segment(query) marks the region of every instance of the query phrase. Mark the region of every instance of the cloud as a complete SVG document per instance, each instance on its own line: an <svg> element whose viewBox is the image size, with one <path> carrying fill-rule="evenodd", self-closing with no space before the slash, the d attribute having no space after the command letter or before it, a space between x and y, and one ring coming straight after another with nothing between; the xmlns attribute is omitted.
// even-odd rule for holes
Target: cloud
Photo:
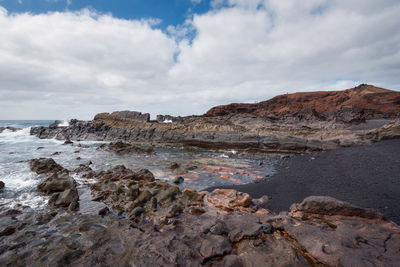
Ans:
<svg viewBox="0 0 400 267"><path fill-rule="evenodd" d="M201 114L214 105L232 102L249 102L260 101L281 93L310 90L346 89L364 81L392 89L400 89L400 22L397 18L400 11L400 3L388 0L383 3L370 0L339 1L335 0L282 1L278 0L230 0L221 2L207 13L199 15L195 14L182 25L168 27L166 33L156 27L158 20L125 20L87 10L36 15L28 14L8 14L5 9L0 8L0 102L1 108L0 119L59 118L77 118L88 119L99 112L127 109L151 112L153 116L160 113L178 115Z"/></svg>

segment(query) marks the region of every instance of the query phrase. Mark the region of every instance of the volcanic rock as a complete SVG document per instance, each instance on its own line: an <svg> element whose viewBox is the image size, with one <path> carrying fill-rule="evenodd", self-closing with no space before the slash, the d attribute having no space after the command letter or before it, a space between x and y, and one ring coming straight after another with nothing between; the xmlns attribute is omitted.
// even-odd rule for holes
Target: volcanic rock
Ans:
<svg viewBox="0 0 400 267"><path fill-rule="evenodd" d="M149 122L150 120L150 114L148 113L142 114L141 112L131 111L117 111L110 114L109 113L105 113L97 114L95 118L95 120L104 118L111 117L117 120L126 121L128 121Z"/></svg>
<svg viewBox="0 0 400 267"><path fill-rule="evenodd" d="M377 117L382 118L394 118L400 114L400 93L366 84L362 84L354 88L342 91L327 91L299 93L280 95L269 100L253 104L233 104L214 107L205 114L208 116L222 116L243 113L253 114L257 116L265 117L271 114L281 117L289 115L297 115L301 112L313 112L312 116L321 118L330 116L334 114L337 119L347 122L356 121L360 121Z"/></svg>
<svg viewBox="0 0 400 267"><path fill-rule="evenodd" d="M0 266L34 265L61 266L65 265L80 266L97 266L99 262L115 266L202 266L361 266L369 264L375 266L397 266L400 259L400 227L377 213L328 197L311 197L298 204L292 205L290 212L278 214L259 213L257 207L251 204L251 198L236 191L197 192L188 188L182 192L179 188L160 181L150 181L125 178L124 174L135 173L119 166L108 171L94 172L95 182L91 188L93 194L103 194L102 201L116 211L126 211L119 216L111 215L105 216L74 213L72 216L61 209L56 216L45 211L13 211L4 206L0 207ZM66 206L74 197L73 189L56 193L51 197L53 202ZM205 211L201 214L190 213L191 207L202 207ZM71 202L68 207L76 207L77 202ZM106 209L100 215L108 213Z"/></svg>
<svg viewBox="0 0 400 267"><path fill-rule="evenodd" d="M1 190L5 187L5 183L2 181L0 181L0 190Z"/></svg>
<svg viewBox="0 0 400 267"><path fill-rule="evenodd" d="M0 133L1 133L6 130L8 130L12 132L15 132L23 129L15 127L8 126L6 127L0 127Z"/></svg>
<svg viewBox="0 0 400 267"><path fill-rule="evenodd" d="M235 190L231 189L215 189L214 191L210 193L207 197L207 201L212 205L220 209L222 209L230 211L236 209L234 208L247 207L251 204L251 197L246 193L239 192Z"/></svg>
<svg viewBox="0 0 400 267"><path fill-rule="evenodd" d="M76 181L72 178L69 176L69 172L64 170L57 173L53 173L52 175L40 182L38 186L37 185L37 190L38 192L42 192L47 194L51 194L57 192L61 192L76 187Z"/></svg>
<svg viewBox="0 0 400 267"><path fill-rule="evenodd" d="M151 148L143 148L135 146L131 144L125 143L121 141L117 141L117 142L106 145L104 144L99 147L99 149L106 149L114 152L118 154L122 154L139 153L154 153L154 149L150 147Z"/></svg>
<svg viewBox="0 0 400 267"><path fill-rule="evenodd" d="M65 170L63 167L58 164L51 158L40 158L38 159L33 159L29 161L30 166L31 170L37 173L37 174L50 173L54 173Z"/></svg>

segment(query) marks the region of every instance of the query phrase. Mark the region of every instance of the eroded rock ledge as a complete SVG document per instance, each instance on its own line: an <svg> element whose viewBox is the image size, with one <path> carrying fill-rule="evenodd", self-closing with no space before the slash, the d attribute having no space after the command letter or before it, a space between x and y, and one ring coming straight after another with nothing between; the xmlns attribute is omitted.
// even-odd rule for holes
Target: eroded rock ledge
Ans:
<svg viewBox="0 0 400 267"><path fill-rule="evenodd" d="M31 134L43 138L56 138L62 140L96 140L134 142L157 144L164 143L192 145L213 148L229 148L254 149L268 151L297 152L332 149L344 146L364 145L387 138L400 137L399 119L400 113L400 93L385 89L363 84L357 87L342 91L298 93L278 96L270 100L254 104L233 104L215 107L202 116L175 117L167 115L158 115L156 120L150 120L150 114L131 111L123 111L97 114L92 121L71 120L69 127L35 127L31 129ZM389 123L379 129L365 130L356 130L351 126L372 119L383 119Z"/></svg>
<svg viewBox="0 0 400 267"><path fill-rule="evenodd" d="M93 178L95 183L91 187L94 197L108 205L108 211L104 209L97 215L85 215L77 213L64 213L63 208L39 214L24 208L9 210L0 207L0 265L83 266L101 266L105 265L122 266L177 266L358 266L362 265L387 266L396 266L400 258L400 227L384 218L382 214L331 198L314 196L305 199L302 203L294 204L288 213L273 214L259 206L268 199L251 200L249 195L232 190L217 190L211 193L188 190L181 191L178 187L155 180L148 175L141 176L123 167L117 167L105 172L94 172L88 167L74 171Z"/></svg>

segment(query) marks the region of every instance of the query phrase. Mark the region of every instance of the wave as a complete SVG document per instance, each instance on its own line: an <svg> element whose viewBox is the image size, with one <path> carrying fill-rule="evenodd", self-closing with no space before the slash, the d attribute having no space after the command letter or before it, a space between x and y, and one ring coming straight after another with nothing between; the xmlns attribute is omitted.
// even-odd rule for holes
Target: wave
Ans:
<svg viewBox="0 0 400 267"><path fill-rule="evenodd" d="M62 122L58 124L58 127L68 127L69 125L68 121L67 120L63 120Z"/></svg>

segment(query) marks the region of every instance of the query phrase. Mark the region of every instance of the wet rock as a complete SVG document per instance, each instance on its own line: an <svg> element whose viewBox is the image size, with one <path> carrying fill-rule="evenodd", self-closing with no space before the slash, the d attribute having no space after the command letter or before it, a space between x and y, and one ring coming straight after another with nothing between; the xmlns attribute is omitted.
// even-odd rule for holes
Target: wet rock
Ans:
<svg viewBox="0 0 400 267"><path fill-rule="evenodd" d="M5 183L2 181L0 181L0 190L1 190L5 187Z"/></svg>
<svg viewBox="0 0 400 267"><path fill-rule="evenodd" d="M86 164L80 164L79 167L74 170L75 173L90 173L94 171Z"/></svg>
<svg viewBox="0 0 400 267"><path fill-rule="evenodd" d="M135 202L141 204L142 204L148 201L152 198L152 195L149 190L146 190L142 191L136 199Z"/></svg>
<svg viewBox="0 0 400 267"><path fill-rule="evenodd" d="M100 209L98 213L100 216L104 216L110 213L110 211L108 207L103 207L105 208Z"/></svg>
<svg viewBox="0 0 400 267"><path fill-rule="evenodd" d="M179 205L178 204L174 204L168 209L168 213L169 217L173 217L177 216L183 212L183 208Z"/></svg>
<svg viewBox="0 0 400 267"><path fill-rule="evenodd" d="M370 209L361 208L339 200L335 199L331 197L323 196L311 196L306 198L299 204L293 204L290 208L290 215L294 217L305 217L315 215L335 215L353 217L358 217L368 219L373 219L386 220L384 215L374 210Z"/></svg>
<svg viewBox="0 0 400 267"><path fill-rule="evenodd" d="M216 235L207 235L206 239L202 242L200 249L200 253L204 258L206 260L217 256L221 256L230 252L231 252L232 248L232 247L227 238L222 236Z"/></svg>
<svg viewBox="0 0 400 267"><path fill-rule="evenodd" d="M5 130L10 130L8 131L15 132L23 129L15 127L8 126L6 127L0 127L0 133L1 133Z"/></svg>
<svg viewBox="0 0 400 267"><path fill-rule="evenodd" d="M78 204L79 197L78 192L76 188L70 188L58 193L54 193L49 200L48 204L52 207L66 207L70 210L72 211L77 209L78 207L77 202Z"/></svg>
<svg viewBox="0 0 400 267"><path fill-rule="evenodd" d="M178 184L180 184L184 182L184 178L180 176L179 177L175 177L173 180L173 183Z"/></svg>
<svg viewBox="0 0 400 267"><path fill-rule="evenodd" d="M251 203L251 197L246 193L239 192L235 190L231 189L216 189L209 194L208 193L207 199L209 203L220 209L226 210L229 211L234 209L238 207L248 207Z"/></svg>
<svg viewBox="0 0 400 267"><path fill-rule="evenodd" d="M73 145L73 143L68 137L67 140L62 144L67 145Z"/></svg>
<svg viewBox="0 0 400 267"><path fill-rule="evenodd" d="M145 169L143 169L137 172L134 172L123 165L118 165L107 171L103 171L99 172L93 174L96 179L105 180L117 181L118 180L127 180L138 181L142 180L147 181L154 181L154 176L149 170Z"/></svg>
<svg viewBox="0 0 400 267"><path fill-rule="evenodd" d="M109 145L104 144L99 147L99 149L106 149L110 151L112 151L118 154L122 154L141 153L154 153L154 149L150 147L151 148L143 148L127 143L125 143L121 141L116 141L118 142L107 144Z"/></svg>
<svg viewBox="0 0 400 267"><path fill-rule="evenodd" d="M54 121L51 125L50 123L49 128L54 129L58 127L59 125L63 123L63 121L59 120Z"/></svg>
<svg viewBox="0 0 400 267"><path fill-rule="evenodd" d="M52 158L40 158L38 159L33 159L29 161L30 166L31 170L37 173L37 174L48 173L55 173L60 171L64 171L67 169L65 169L54 161Z"/></svg>
<svg viewBox="0 0 400 267"><path fill-rule="evenodd" d="M55 152L50 155L54 156L59 155L62 153L60 152Z"/></svg>
<svg viewBox="0 0 400 267"><path fill-rule="evenodd" d="M7 227L0 231L0 237L4 236L8 236L11 235L16 232L16 228L13 226L7 226Z"/></svg>
<svg viewBox="0 0 400 267"><path fill-rule="evenodd" d="M268 196L263 196L261 197L256 199L252 199L252 201L251 201L253 205L258 206L262 206L266 204L267 202L268 204L269 198Z"/></svg>
<svg viewBox="0 0 400 267"><path fill-rule="evenodd" d="M60 171L62 172L55 173L50 176L39 183L37 187L37 191L49 194L57 192L61 192L69 189L76 188L76 182L73 178L69 176L69 172L65 171Z"/></svg>
<svg viewBox="0 0 400 267"><path fill-rule="evenodd" d="M133 209L129 215L129 218L133 217L132 216L136 217L141 215L144 211L145 210L141 207L137 207Z"/></svg>
<svg viewBox="0 0 400 267"><path fill-rule="evenodd" d="M37 147L37 151L38 150L44 149L44 147Z"/></svg>
<svg viewBox="0 0 400 267"><path fill-rule="evenodd" d="M150 181L154 181L155 179L153 173L151 172L147 169L142 169L135 173L135 174L138 180Z"/></svg>
<svg viewBox="0 0 400 267"><path fill-rule="evenodd" d="M180 166L181 165L175 162L172 162L165 167L171 170L174 170L179 168Z"/></svg>

